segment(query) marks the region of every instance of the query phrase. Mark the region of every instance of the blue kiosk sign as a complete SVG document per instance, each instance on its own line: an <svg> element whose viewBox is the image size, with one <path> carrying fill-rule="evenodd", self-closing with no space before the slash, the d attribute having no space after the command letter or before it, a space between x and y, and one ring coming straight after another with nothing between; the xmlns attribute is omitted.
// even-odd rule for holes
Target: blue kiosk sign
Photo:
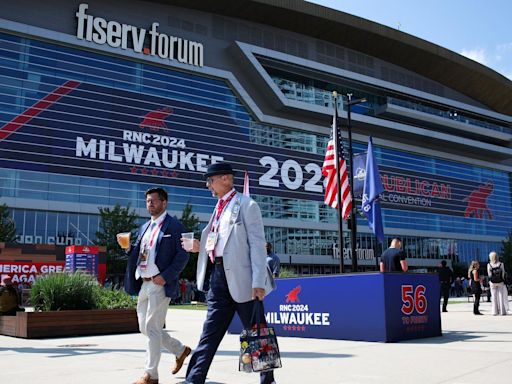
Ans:
<svg viewBox="0 0 512 384"><path fill-rule="evenodd" d="M441 336L441 328L439 304L440 291L438 275L426 274L370 273L334 276L286 279L278 279L276 290L267 296L265 300L266 319L269 325L273 326L279 336L389 342L411 339ZM240 333L241 325L237 316L228 330L233 333Z"/></svg>

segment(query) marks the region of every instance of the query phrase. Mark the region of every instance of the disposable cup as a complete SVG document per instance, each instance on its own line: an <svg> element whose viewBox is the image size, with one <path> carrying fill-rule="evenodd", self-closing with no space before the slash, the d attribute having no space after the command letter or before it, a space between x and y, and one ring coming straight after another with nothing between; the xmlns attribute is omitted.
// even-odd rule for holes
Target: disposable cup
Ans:
<svg viewBox="0 0 512 384"><path fill-rule="evenodd" d="M181 233L182 242L183 244L183 248L187 251L188 251L192 250L193 246L194 234L193 232L189 232L187 233Z"/></svg>
<svg viewBox="0 0 512 384"><path fill-rule="evenodd" d="M121 233L117 234L117 239L120 246L124 249L128 249L130 246L130 241L131 233L129 232L123 232L125 233Z"/></svg>

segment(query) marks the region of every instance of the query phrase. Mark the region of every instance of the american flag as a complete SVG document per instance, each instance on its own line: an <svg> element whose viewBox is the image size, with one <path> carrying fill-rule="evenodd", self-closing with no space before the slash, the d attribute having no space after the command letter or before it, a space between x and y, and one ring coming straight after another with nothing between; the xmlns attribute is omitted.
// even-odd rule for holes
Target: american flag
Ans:
<svg viewBox="0 0 512 384"><path fill-rule="evenodd" d="M332 138L329 140L325 157L322 169L322 173L327 179L324 199L324 203L334 208L338 208L336 171L335 162L336 157L335 150L336 120L336 113L333 119L333 127ZM341 191L342 213L343 220L346 220L350 213L352 205L352 200L350 192L348 175L346 163L343 155L342 144L340 139L340 175Z"/></svg>
<svg viewBox="0 0 512 384"><path fill-rule="evenodd" d="M245 171L244 178L243 191L243 195L250 197L249 182L249 176L247 171Z"/></svg>

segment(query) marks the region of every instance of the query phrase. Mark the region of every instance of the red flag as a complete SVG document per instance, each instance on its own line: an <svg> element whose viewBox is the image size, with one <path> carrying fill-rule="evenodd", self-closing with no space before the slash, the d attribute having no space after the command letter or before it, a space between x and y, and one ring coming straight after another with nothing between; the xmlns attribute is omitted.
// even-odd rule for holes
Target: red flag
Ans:
<svg viewBox="0 0 512 384"><path fill-rule="evenodd" d="M245 171L244 180L243 191L243 195L250 197L249 184L249 176L247 171Z"/></svg>
<svg viewBox="0 0 512 384"><path fill-rule="evenodd" d="M324 203L334 208L338 208L337 195L337 186L335 161L336 155L335 151L336 151L334 139L336 130L336 119L334 116L333 121L333 138L329 140L325 157L322 169L322 173L327 179L324 199ZM342 217L346 220L351 212L352 200L350 192L347 168L345 160L341 149L339 158L340 160L340 177L341 191L342 213ZM339 147L342 147L341 142Z"/></svg>

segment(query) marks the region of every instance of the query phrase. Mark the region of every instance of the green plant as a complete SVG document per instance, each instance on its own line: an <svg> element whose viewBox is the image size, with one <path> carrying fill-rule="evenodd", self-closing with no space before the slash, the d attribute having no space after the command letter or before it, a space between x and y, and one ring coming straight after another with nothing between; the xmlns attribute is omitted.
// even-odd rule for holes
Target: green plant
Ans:
<svg viewBox="0 0 512 384"><path fill-rule="evenodd" d="M98 306L99 309L132 309L136 308L137 300L133 298L129 295L123 291L119 290L112 290L99 287Z"/></svg>
<svg viewBox="0 0 512 384"><path fill-rule="evenodd" d="M99 229L96 233L97 240L93 242L97 245L105 246L107 254L107 273L109 276L114 275L120 275L125 274L127 258L126 253L117 243L116 234L123 232L131 232L131 239L135 239L137 234L137 226L136 221L138 217L133 209L130 212L130 204L126 207L122 207L117 203L113 209L107 208L99 208L100 218Z"/></svg>
<svg viewBox="0 0 512 384"><path fill-rule="evenodd" d="M279 277L280 278L291 278L298 277L298 276L295 272L295 271L289 268L281 266Z"/></svg>
<svg viewBox="0 0 512 384"><path fill-rule="evenodd" d="M77 272L78 273L59 273L44 275L38 278L33 284L31 290L31 303L36 310L47 311L96 309L97 307L99 286L95 277L85 274Z"/></svg>
<svg viewBox="0 0 512 384"><path fill-rule="evenodd" d="M2 204L4 205L0 205L0 242L11 243L16 243L16 229L14 220L10 216L8 208L6 204Z"/></svg>
<svg viewBox="0 0 512 384"><path fill-rule="evenodd" d="M512 230L509 230L507 237L504 241L502 241L501 255L503 258L504 265L507 273L512 273Z"/></svg>

